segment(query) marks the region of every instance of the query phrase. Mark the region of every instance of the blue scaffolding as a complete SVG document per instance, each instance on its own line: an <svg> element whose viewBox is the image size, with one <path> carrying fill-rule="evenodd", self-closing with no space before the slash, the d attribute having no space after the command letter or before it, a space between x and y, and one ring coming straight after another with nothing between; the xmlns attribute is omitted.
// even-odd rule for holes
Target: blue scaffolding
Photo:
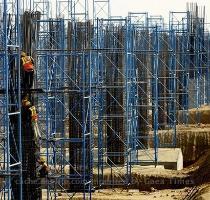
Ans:
<svg viewBox="0 0 210 200"><path fill-rule="evenodd" d="M152 70L152 77L153 77L151 81L152 103L152 109L153 113L152 117L154 133L153 139L154 141L154 157L155 165L157 164L158 160L158 145L159 147L158 140L158 139L159 119L158 121L159 113L159 90L158 86L159 76L159 53L160 49L159 36L160 38L159 31L159 26L156 24L151 33L152 37L152 42L151 40L152 46Z"/></svg>
<svg viewBox="0 0 210 200"><path fill-rule="evenodd" d="M177 110L179 110L179 115L181 116L177 118L177 123L184 124L188 124L188 118L189 112L188 114L189 106L189 69L190 59L189 46L190 34L189 32L190 28L190 23L189 12L170 12L169 19L169 30L175 34L176 46L175 44L171 46L173 51L180 55L180 57L176 56L177 70L176 68L177 74L177 88L178 86L177 93L178 95L176 96L177 100Z"/></svg>
<svg viewBox="0 0 210 200"><path fill-rule="evenodd" d="M43 19L35 21L40 27L40 31L38 32L36 52L37 74L37 84L43 92L38 98L39 117L40 126L43 133L43 146L45 150L43 153L47 160L48 165L52 167L47 184L47 199L54 199L59 191L64 191L71 198L77 192L83 192L83 199L91 198L92 184L92 127L91 123L92 113L92 101L90 59L90 51L88 49L89 42L88 35L90 27L88 20L87 1L57 1L57 17L60 17L62 9L66 9L62 18L52 19ZM64 3L66 7L61 7Z"/></svg>
<svg viewBox="0 0 210 200"><path fill-rule="evenodd" d="M106 19L110 18L111 14L110 5L110 0L93 0L93 18L95 21L98 17L100 19L104 18Z"/></svg>
<svg viewBox="0 0 210 200"><path fill-rule="evenodd" d="M205 32L205 37L206 39L205 44L205 48L207 52L206 53L206 65L207 69L206 84L206 103L209 104L210 102L210 34L207 29Z"/></svg>
<svg viewBox="0 0 210 200"><path fill-rule="evenodd" d="M146 163L158 164L158 147L176 147L177 132L177 125L181 124L200 123L200 106L209 104L210 98L210 41L209 32L205 30L206 26L203 13L199 13L197 5L192 6L185 12L170 12L169 19L169 24L165 24L162 16L150 16L145 12L130 12L126 18L110 16L110 0L93 0L93 22L89 18L89 7L88 0L56 0L55 13L49 0L27 0L23 1L3 0L0 5L1 16L0 29L0 129L0 152L3 156L0 161L1 166L0 173L4 180L0 193L4 199L23 199L22 155L21 116L20 66L19 59L21 43L20 18L20 9L41 16L32 18L30 26L35 27L37 32L33 35L36 45L31 47L31 53L35 60L36 71L35 84L32 90L39 117L38 123L41 133L41 149L40 156L44 157L50 170L45 182L47 199L56 199L59 192L64 192L70 199L77 193L82 193L84 199L91 199L94 184L101 188L105 186L124 186L128 188L132 183L132 168ZM189 113L190 108L196 108L196 119L190 119ZM170 135L168 142L159 142L162 133ZM16 186L17 180L20 184Z"/></svg>
<svg viewBox="0 0 210 200"><path fill-rule="evenodd" d="M94 46L92 57L95 70L95 82L94 86L96 95L95 97L96 111L97 116L95 120L97 125L96 129L98 134L94 135L98 139L97 144L97 154L96 163L98 167L98 186L102 187L106 185L119 185L128 186L131 182L131 161L135 159L136 149L135 141L137 129L137 77L134 61L133 48L133 26L130 20L126 19L97 19L94 29L95 33L93 42ZM106 181L106 178L110 173L111 179Z"/></svg>
<svg viewBox="0 0 210 200"><path fill-rule="evenodd" d="M65 114L65 105L64 101L65 95L62 91L64 87L65 82L64 75L64 58L63 54L64 46L64 23L62 19L52 20L41 20L43 19L37 21L41 26L44 25L44 29L40 28L40 32L38 32L38 38L39 38L36 50L37 81L38 89L44 93L38 94L38 101L39 121L42 133L42 145L45 150L42 154L46 157L47 164L52 167L52 174L49 175L49 179L47 181L47 199L54 199L56 194L56 190L64 189L63 183L63 179L65 178L64 168L68 163L65 156L65 152L66 140L64 126ZM48 51L46 52L46 48ZM59 173L55 172L59 171Z"/></svg>
<svg viewBox="0 0 210 200"><path fill-rule="evenodd" d="M205 85L207 74L208 69L207 60L206 54L207 50L204 43L205 39L204 38L204 29L205 23L204 25L205 12L203 12L203 9L198 9L198 8L197 4L191 4L187 6L190 13L190 28L189 32L190 36L189 44L190 58L190 69L189 79L190 83L193 87L190 88L191 101L189 103L191 109L192 107L196 108L196 115L195 119L191 119L191 121L194 120L198 124L200 124L200 113L199 109L201 105L205 104L206 94L205 89ZM195 99L194 101L191 99Z"/></svg>
<svg viewBox="0 0 210 200"><path fill-rule="evenodd" d="M149 162L157 164L158 136L157 138L158 128L158 92L157 88L158 80L158 74L154 73L158 71L158 62L157 57L159 50L159 37L158 30L160 29L157 25L157 19L159 22L159 17L154 19L148 17L148 13L135 13L131 12L133 13L129 13L129 18L134 27L133 42L133 46L134 64L136 68L137 72L137 83L136 81L137 89L137 121L137 133L135 139L134 137L135 142L136 158L132 162L132 164L141 164Z"/></svg>
<svg viewBox="0 0 210 200"><path fill-rule="evenodd" d="M19 197L22 199L22 162L21 119L20 79L19 55L20 47L20 41L19 12L20 8L19 1L5 0L1 2L1 18L2 20L0 26L0 86L0 109L1 115L0 124L1 130L0 137L1 143L0 147L1 157L1 166L0 173L2 178L2 183L0 192L3 199L13 199Z"/></svg>

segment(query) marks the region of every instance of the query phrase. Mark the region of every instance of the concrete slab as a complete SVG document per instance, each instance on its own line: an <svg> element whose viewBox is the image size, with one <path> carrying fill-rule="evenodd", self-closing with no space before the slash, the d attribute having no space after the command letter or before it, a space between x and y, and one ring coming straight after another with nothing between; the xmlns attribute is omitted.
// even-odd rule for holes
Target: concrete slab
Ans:
<svg viewBox="0 0 210 200"><path fill-rule="evenodd" d="M180 170L183 169L183 156L182 152L180 148L158 148L158 163L159 167L161 164L166 169ZM150 148L152 149L140 150L138 150L138 161L139 161L137 165L144 166L154 166L154 149ZM94 159L94 165L97 165L98 163L98 149L96 148L95 147L93 151ZM108 156L104 155L104 162L107 162L107 157ZM106 151L105 148L104 151ZM134 164L135 166L135 161Z"/></svg>
<svg viewBox="0 0 210 200"><path fill-rule="evenodd" d="M183 157L182 150L179 148L158 148L158 155L157 153L158 161L158 165L163 165L165 169L168 169L179 170L183 169ZM144 165L144 166L153 164L154 156L154 149L149 149L145 150L138 150L138 160L140 161L140 165Z"/></svg>

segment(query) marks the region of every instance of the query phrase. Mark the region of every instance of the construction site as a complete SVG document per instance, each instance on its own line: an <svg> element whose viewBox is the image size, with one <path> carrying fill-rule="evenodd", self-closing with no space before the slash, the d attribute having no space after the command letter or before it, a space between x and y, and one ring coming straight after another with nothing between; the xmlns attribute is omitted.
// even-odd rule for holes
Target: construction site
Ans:
<svg viewBox="0 0 210 200"><path fill-rule="evenodd" d="M182 200L210 200L210 23L207 22L205 5L189 2L179 11L170 11L166 20L161 15L153 15L140 7L138 12L128 12L126 16L116 16L111 12L112 0L0 0L0 200L80 200L84 199L101 200Z"/></svg>

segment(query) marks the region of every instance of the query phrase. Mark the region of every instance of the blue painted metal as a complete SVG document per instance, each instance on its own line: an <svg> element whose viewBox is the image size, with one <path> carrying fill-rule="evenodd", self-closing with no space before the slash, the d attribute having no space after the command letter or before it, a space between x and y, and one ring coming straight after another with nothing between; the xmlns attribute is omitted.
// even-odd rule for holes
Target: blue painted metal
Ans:
<svg viewBox="0 0 210 200"><path fill-rule="evenodd" d="M159 36L156 40L154 33L158 24L158 32L162 25L162 17L155 17L153 20L153 17L148 18L148 13L129 13L129 18L134 26L133 34L132 38L133 42L133 46L134 66L136 66L137 74L137 80L135 84L137 87L137 110L133 109L137 114L137 131L135 139L135 145L134 152L136 149L136 159L132 160L132 164L140 164L144 163L149 162L157 163L157 153L158 143L157 139L158 125L155 126L155 124L158 119L158 113L155 109L155 106L158 106L158 99L155 94L158 94L158 89L156 92L155 90L158 78L154 74L154 69L155 61L154 52L159 51ZM148 116L152 114L155 120L151 120ZM148 147L151 143L153 147L149 149ZM150 58L152 58L152 63L149 62Z"/></svg>
<svg viewBox="0 0 210 200"><path fill-rule="evenodd" d="M97 19L95 26L94 49L98 50L94 54L94 61L96 73L95 81L96 89L96 101L98 105L97 116L96 120L98 132L98 142L97 146L98 150L98 157L97 161L98 169L98 186L102 187L105 185L123 185L128 186L131 181L131 163L135 158L137 123L137 77L134 63L133 44L133 33L134 27L129 19ZM123 153L119 150L109 149L106 129L110 129L112 133L112 137L120 140L119 144L123 149ZM121 114L118 109L114 115L114 113L110 114L106 109L113 106L116 103L122 110ZM104 170L109 170L113 177L109 183L105 182L104 177ZM123 127L123 130L119 129L109 122L121 119L123 120L123 124L118 124ZM109 80L109 74L115 74L115 77L119 77L119 80L111 84L106 80ZM123 55L124 59L121 64L115 61L119 55ZM123 170L124 174L120 176L120 179L113 178L119 175L121 170ZM120 93L122 93L123 102L118 101ZM107 94L111 98L107 100ZM121 162L120 166L115 162ZM109 57L112 53L114 57ZM119 39L119 35L123 40ZM122 159L123 161L118 161Z"/></svg>
<svg viewBox="0 0 210 200"><path fill-rule="evenodd" d="M77 21L81 21L86 22L89 18L89 17L88 0L70 0L70 5L71 9L69 10L71 10L70 14L71 16L71 20L76 22Z"/></svg>
<svg viewBox="0 0 210 200"><path fill-rule="evenodd" d="M78 32L86 33L89 29L87 22L88 18L87 1L71 1L65 2L57 1L58 8L57 9L57 16L61 11L61 5L67 5L65 16L61 19L53 19L45 18L45 13L43 19L36 21L40 26L36 50L37 52L37 77L40 87L44 92L44 94L39 94L38 100L39 104L39 119L44 135L43 146L46 146L46 152L42 155L46 156L48 165L53 166L55 172L49 175L49 179L47 183L48 191L48 199L52 199L56 198L56 191L64 188L64 183L70 184L69 190L73 192L83 192L83 199L91 198L92 184L92 134L92 99L91 80L92 82L90 60L91 56L90 52L83 52L84 49L79 46L82 41L78 41ZM70 135L75 135L76 130L67 130L71 123L75 127L81 127L81 137L70 137ZM78 145L82 147L77 151L78 155L74 158L74 155L70 158L65 148L68 147L75 151ZM66 24L67 20L70 20L72 29L71 36L67 34ZM70 99L69 94L73 97L78 96L78 100L74 105L70 104ZM70 41L72 45L71 49L67 49L67 43ZM73 164L72 162L73 158L77 162ZM81 28L81 23L86 24ZM81 117L76 113L81 112ZM77 185L79 187L73 187Z"/></svg>
<svg viewBox="0 0 210 200"><path fill-rule="evenodd" d="M207 104L209 104L210 102L210 33L206 33L206 43L205 41L207 53L206 52L207 56L206 54L207 63L206 61L207 71L207 76L206 81L207 79L206 83L207 81L206 85L207 87L206 91L207 97Z"/></svg>
<svg viewBox="0 0 210 200"><path fill-rule="evenodd" d="M178 58L176 55L176 62L178 67L176 67L177 79L178 91L176 91L178 94L176 106L181 112L180 114L181 118L181 122L176 119L178 123L182 123L186 125L188 124L189 96L189 80L190 52L189 47L190 49L189 39L190 41L190 19L189 12L170 12L169 21L169 31L175 32L175 38L177 45L172 45L171 47L174 53L180 55Z"/></svg>
<svg viewBox="0 0 210 200"><path fill-rule="evenodd" d="M69 20L71 19L71 1L67 0L66 1L62 0L56 0L56 17L58 18L62 18L66 20L66 19Z"/></svg>
<svg viewBox="0 0 210 200"><path fill-rule="evenodd" d="M49 20L50 16L51 18L50 7L51 7L50 2L49 0L30 0L30 4L28 5L32 6L30 8L26 8L26 10L34 11L35 12L37 11L41 12L42 18L44 20Z"/></svg>
<svg viewBox="0 0 210 200"><path fill-rule="evenodd" d="M93 20L96 20L97 18L101 19L103 18L107 19L110 18L111 14L110 4L110 0L92 0L93 2Z"/></svg>
<svg viewBox="0 0 210 200"><path fill-rule="evenodd" d="M158 59L160 49L159 38L159 34L158 27L156 24L156 26L152 33L152 40L153 38L152 44L154 49L152 63L152 69L154 79L153 77L152 81L152 98L153 112L154 136L154 154L155 164L157 164L158 160L158 125L159 127L158 118L158 99L159 101L158 94L158 80L159 62L159 57Z"/></svg>
<svg viewBox="0 0 210 200"><path fill-rule="evenodd" d="M18 195L19 199L22 199L22 157L21 116L20 83L20 73L19 60L20 42L19 19L19 1L11 1L3 0L1 3L1 19L0 38L1 42L0 51L0 88L1 92L0 97L0 107L1 117L0 121L1 131L0 135L1 139L1 146L0 150L3 157L1 160L1 166L0 173L3 178L3 182L1 190L3 200L4 199L13 199L14 193ZM20 182L18 186L14 187L14 181Z"/></svg>
<svg viewBox="0 0 210 200"><path fill-rule="evenodd" d="M65 56L64 51L65 43L64 36L65 32L63 19L58 19L54 20L39 20L35 23L40 23L41 27L38 37L39 37L37 48L37 78L39 81L39 86L45 93L38 95L39 111L39 119L41 127L45 131L43 135L44 140L42 141L44 148L46 145L46 152L43 154L46 158L48 164L54 169L56 173L50 174L47 183L48 192L47 193L47 198L52 199L56 198L56 191L60 188L64 187L65 174L64 169L69 166L69 162L65 154L66 150L65 150L67 142L69 141L64 128L65 126L64 122L68 113L65 94L63 90L68 80L65 73ZM59 168L60 171L56 170Z"/></svg>
<svg viewBox="0 0 210 200"><path fill-rule="evenodd" d="M131 164L136 158L137 149L136 148L136 144L137 130L138 124L137 103L138 105L137 94L138 89L137 86L137 71L136 66L134 63L134 58L135 56L133 50L134 52L134 26L131 22L131 20L127 19L126 23L126 34L125 55L125 63L126 61L125 70L125 89L126 87L125 93L126 99L125 110L126 114L125 123L125 128L127 140L126 143L127 143L126 154L127 154L126 161L127 165L126 166L127 179L126 182L130 184L131 182Z"/></svg>
<svg viewBox="0 0 210 200"><path fill-rule="evenodd" d="M93 171L93 135L98 136L97 142L98 154L98 186L101 187L107 184L113 185L124 185L128 186L131 182L131 170L132 164L141 164L141 159L139 159L138 150L143 150L146 155L148 154L148 146L142 143L142 139L146 140L148 145L152 140L154 154L148 156L145 161L158 163L158 149L159 145L158 134L161 128L159 121L161 112L166 112L166 120L164 125L167 130L172 130L172 143L167 145L176 147L177 110L183 111L183 123L188 124L188 111L190 103L198 108L204 103L209 103L210 96L209 75L209 36L204 35L204 23L198 19L191 17L189 12L170 12L169 27L166 27L161 16L154 16L148 17L148 13L129 13L128 18L110 17L110 0L93 0L93 9L94 27L88 23L88 0L71 0L67 1L57 0L56 16L60 19L50 19L49 1L40 1L30 1L30 9L42 12L42 19L33 23L40 25L36 49L37 85L43 92L37 95L39 115L39 123L43 138L42 145L47 149L42 155L46 157L47 162L57 173L51 173L47 182L47 199L56 199L56 191L64 186L65 180L80 181L84 199L91 198ZM11 171L10 140L9 135L14 131L10 128L10 115L18 115L18 133L21 132L20 122L21 122L20 112L9 113L12 106L9 95L9 79L11 75L9 69L8 48L19 47L19 39L14 43L9 42L7 28L8 22L5 16L0 36L4 49L0 52L1 74L1 89L5 90L5 94L0 94L0 108L3 114L1 125L4 129L4 158L3 162L5 169L0 171L7 174L4 189L4 199L11 198L12 189L11 184ZM73 171L67 172L71 163L66 151L66 147L69 143L76 146L81 144L79 160L77 166L73 166ZM107 129L112 129L113 134L123 145L123 150L108 151L107 140ZM67 134L69 126L65 123L71 118L73 122L81 128L81 137L71 137ZM110 170L113 176L118 175L121 169L125 171L121 181L113 178L110 183L106 183L104 177L104 170ZM91 45L79 47L80 40L77 33L86 33L85 37L90 37ZM112 128L111 122L119 118L123 118L123 135L119 129ZM193 73L193 78L196 82L195 94L189 92L191 69ZM123 109L121 113L108 113L107 111L114 103ZM108 89L114 89L121 88L123 102L119 102L116 94ZM3 0L3 6L4 13L11 8L14 2ZM109 77L114 74L120 78L112 84L107 82L107 73ZM69 93L78 95L78 101L70 105ZM21 145L21 134L19 134L19 170L21 173ZM67 35L67 20L70 20L72 27L72 36ZM190 20L197 20L197 25L193 33L190 26ZM167 46L166 51L169 57L168 63L163 60L164 46ZM151 128L152 136L148 130L140 131L142 123ZM123 162L119 164L113 162L112 157L122 158ZM19 64L19 49L12 54ZM67 38L71 37L72 49L67 49ZM16 25L15 38L20 38L19 27ZM16 98L16 108L20 108L20 94ZM17 2L17 20L14 24L19 22L19 7ZM162 78L161 70L167 70L166 76ZM140 108L144 107L148 113L144 115ZM118 59L119 55L123 57L120 65ZM189 43L191 35L194 39L193 43ZM153 118L151 123L149 117L149 111ZM81 111L81 117L77 115L77 110ZM22 188L20 188L20 199L22 199ZM20 87L19 74L18 70L18 87ZM105 14L102 20L96 19ZM191 102L191 98L195 97L196 101ZM162 79L166 79L166 84L163 84ZM107 101L108 92L111 100ZM168 95L162 94L163 89ZM74 173L80 168L79 174ZM123 39L118 39L120 33ZM145 70L146 74L139 74ZM208 36L207 42L203 41ZM83 22L83 28L79 27ZM163 100L167 105L163 106ZM93 30L93 35L89 34ZM194 57L191 56L190 49ZM145 58L150 58L145 62ZM20 173L20 183L22 178ZM64 176L66 172L68 177Z"/></svg>
<svg viewBox="0 0 210 200"><path fill-rule="evenodd" d="M169 37L170 47L169 52L170 50L169 57L169 93L168 108L169 128L172 129L172 146L175 147L176 147L176 126L177 118L176 120L177 106L177 98L176 100L177 84L176 80L177 78L177 70L176 65L177 67L176 58L176 37L175 32L172 28L169 33Z"/></svg>

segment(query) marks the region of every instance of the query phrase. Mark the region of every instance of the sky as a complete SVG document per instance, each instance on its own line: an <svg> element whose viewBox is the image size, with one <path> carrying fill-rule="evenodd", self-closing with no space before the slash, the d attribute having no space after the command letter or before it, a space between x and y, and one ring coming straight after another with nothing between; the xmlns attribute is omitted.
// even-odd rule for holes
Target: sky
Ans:
<svg viewBox="0 0 210 200"><path fill-rule="evenodd" d="M166 24L168 19L169 13L169 11L179 12L183 12L186 11L186 3L189 2L197 2L198 6L205 6L206 12L206 16L207 22L210 22L210 1L208 0L158 0L110 0L111 8L111 15L114 16L127 16L128 11L135 12L147 12L151 15L161 15L164 17Z"/></svg>
<svg viewBox="0 0 210 200"><path fill-rule="evenodd" d="M169 11L178 12L185 12L186 10L186 6L187 2L193 2L198 4L198 6L205 6L205 11L206 15L205 19L210 25L210 0L110 0L111 17L112 16L121 16L126 17L128 14L128 12L148 12L150 16L151 15L161 15L164 17L164 21L167 25L169 16ZM84 1L88 1L89 5L89 16L92 20L93 16L93 0L73 0L76 2L79 8L79 5L84 5ZM55 9L56 1L61 1L63 0L49 0L52 4L52 12L55 13ZM103 1L101 0L94 0L97 1ZM103 8L106 10L106 7ZM63 1L67 2L67 0ZM102 3L99 5L103 5Z"/></svg>

